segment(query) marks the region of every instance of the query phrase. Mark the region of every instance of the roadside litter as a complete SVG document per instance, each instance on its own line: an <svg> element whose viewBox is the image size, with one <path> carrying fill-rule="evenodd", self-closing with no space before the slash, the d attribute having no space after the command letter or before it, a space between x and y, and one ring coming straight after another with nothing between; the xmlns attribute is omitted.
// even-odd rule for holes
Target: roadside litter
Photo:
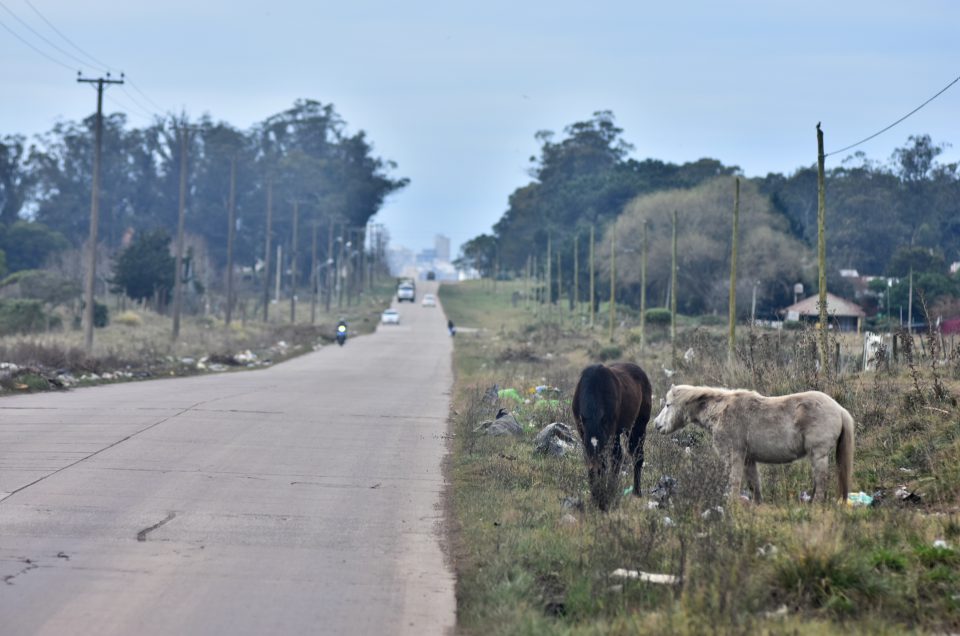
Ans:
<svg viewBox="0 0 960 636"><path fill-rule="evenodd" d="M847 505L856 506L870 506L873 504L874 498L862 491L855 493L849 493L847 499Z"/></svg>
<svg viewBox="0 0 960 636"><path fill-rule="evenodd" d="M496 392L499 399L511 399L520 404L524 402L523 398L516 389L512 388L508 388L504 389L500 389Z"/></svg>
<svg viewBox="0 0 960 636"><path fill-rule="evenodd" d="M506 436L511 435L519 437L523 434L522 428L512 413L509 412L504 409L500 409L495 419L490 421L485 421L475 428L472 432L492 436Z"/></svg>
<svg viewBox="0 0 960 636"><path fill-rule="evenodd" d="M657 502L658 507L663 508L667 507L670 498L673 494L677 486L677 480L668 475L662 475L658 480L654 488L650 489L650 493Z"/></svg>
<svg viewBox="0 0 960 636"><path fill-rule="evenodd" d="M618 568L612 572L610 576L614 578L619 578L643 581L658 584L665 584L672 585L680 583L680 577L669 574L663 574L651 573L635 570L630 570L622 568Z"/></svg>
<svg viewBox="0 0 960 636"><path fill-rule="evenodd" d="M536 436L534 440L534 451L539 454L560 457L571 451L580 449L581 445L578 438L569 425L559 422L554 422L543 428Z"/></svg>

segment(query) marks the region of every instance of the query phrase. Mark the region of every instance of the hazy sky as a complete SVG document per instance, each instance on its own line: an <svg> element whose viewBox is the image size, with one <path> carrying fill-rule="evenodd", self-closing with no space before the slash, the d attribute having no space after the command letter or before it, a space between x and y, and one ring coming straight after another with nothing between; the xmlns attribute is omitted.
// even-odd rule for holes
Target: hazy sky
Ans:
<svg viewBox="0 0 960 636"><path fill-rule="evenodd" d="M558 130L599 110L612 110L639 157L680 163L708 156L741 167L748 176L791 171L816 161L815 123L822 121L828 152L859 140L901 117L960 75L960 2L941 0L657 2L457 1L250 2L243 0L169 0L165 2L29 0L52 24L88 53L126 74L150 101L130 87L109 90L108 109L128 111L132 125L145 125L149 113L183 109L194 118L205 113L243 128L289 107L299 97L333 104L352 130L366 129L378 155L398 162L397 176L411 177L411 186L391 198L377 218L388 226L396 244L418 249L431 246L434 233L448 234L455 245L489 229L506 208L508 194L528 181L529 158L539 151L533 133L542 129ZM0 134L45 132L59 119L81 120L95 108L95 92L74 82L78 64L28 31L4 7L66 51L76 52L43 22L25 0L0 0L0 22L66 66L44 59L0 26ZM941 160L960 161L960 83L904 123L859 148L874 160L884 160L912 134L929 133L937 143L953 143Z"/></svg>

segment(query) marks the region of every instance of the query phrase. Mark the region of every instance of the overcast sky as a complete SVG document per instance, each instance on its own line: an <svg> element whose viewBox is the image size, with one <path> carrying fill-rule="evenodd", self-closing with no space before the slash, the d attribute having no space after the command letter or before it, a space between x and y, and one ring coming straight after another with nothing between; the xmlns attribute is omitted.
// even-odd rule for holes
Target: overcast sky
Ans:
<svg viewBox="0 0 960 636"><path fill-rule="evenodd" d="M542 129L558 130L599 110L612 110L636 156L680 163L708 156L742 168L747 176L789 171L816 162L815 124L821 120L828 152L862 139L904 115L960 75L960 2L945 0L650 2L485 1L472 3L444 1L256 2L233 0L143 2L95 0L28 0L48 21L86 52L126 74L147 97L130 87L110 89L107 108L127 111L132 125L144 125L152 113L183 109L194 118L205 113L243 128L289 107L299 97L333 104L352 130L365 129L378 155L398 162L397 175L411 178L411 186L392 197L377 218L389 227L394 244L418 249L431 246L434 233L446 233L456 246L491 227L505 210L510 192L528 182L529 158L539 151L533 133ZM49 28L25 0L0 0L0 135L47 132L58 119L80 120L95 109L95 92L74 82L78 63L29 32L10 11L65 51L80 55ZM960 161L960 83L904 123L859 148L874 160L885 160L913 134L930 134L936 143L953 143L941 160ZM2 27L12 30L63 65L39 55ZM93 64L82 67L86 74L100 71Z"/></svg>

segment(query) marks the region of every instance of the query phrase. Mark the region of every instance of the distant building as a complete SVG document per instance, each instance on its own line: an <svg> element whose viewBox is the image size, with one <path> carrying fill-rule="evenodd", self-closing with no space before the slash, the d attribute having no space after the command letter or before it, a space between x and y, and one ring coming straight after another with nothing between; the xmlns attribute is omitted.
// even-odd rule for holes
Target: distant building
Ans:
<svg viewBox="0 0 960 636"><path fill-rule="evenodd" d="M434 241L435 260L446 262L450 261L450 238L440 234L436 234Z"/></svg>
<svg viewBox="0 0 960 636"><path fill-rule="evenodd" d="M836 325L840 331L859 331L861 321L866 315L862 308L858 305L827 292L826 296L828 321L832 325ZM800 321L816 323L819 319L819 294L800 301L782 310L782 314L787 321Z"/></svg>

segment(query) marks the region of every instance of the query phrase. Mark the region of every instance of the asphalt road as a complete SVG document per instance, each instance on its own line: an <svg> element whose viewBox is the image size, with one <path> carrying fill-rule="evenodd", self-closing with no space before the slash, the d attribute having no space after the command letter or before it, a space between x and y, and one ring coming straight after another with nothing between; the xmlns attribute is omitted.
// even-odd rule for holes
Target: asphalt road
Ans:
<svg viewBox="0 0 960 636"><path fill-rule="evenodd" d="M454 576L442 550L441 463L446 452L452 349L441 308L421 308L419 301L428 284L418 284L418 304L403 303L400 326L381 326L377 332L262 370L122 384L0 399L0 633L7 634L443 634L455 623Z"/></svg>

